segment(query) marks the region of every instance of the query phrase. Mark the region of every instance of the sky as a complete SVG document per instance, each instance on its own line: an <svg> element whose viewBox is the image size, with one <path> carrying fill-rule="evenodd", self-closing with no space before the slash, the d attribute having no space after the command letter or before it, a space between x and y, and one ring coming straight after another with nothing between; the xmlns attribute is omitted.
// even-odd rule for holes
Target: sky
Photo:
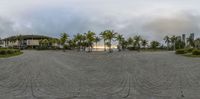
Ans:
<svg viewBox="0 0 200 99"><path fill-rule="evenodd" d="M0 37L3 38L13 35L26 34L35 34L46 35L55 37L59 37L61 32L67 32L71 36L77 33L84 33L90 30L95 32L98 34L103 31L108 29L113 30L127 37L131 37L135 35L140 35L144 38L148 40L155 40L162 41L165 35L177 35L193 33L200 37L200 0L0 0Z"/></svg>

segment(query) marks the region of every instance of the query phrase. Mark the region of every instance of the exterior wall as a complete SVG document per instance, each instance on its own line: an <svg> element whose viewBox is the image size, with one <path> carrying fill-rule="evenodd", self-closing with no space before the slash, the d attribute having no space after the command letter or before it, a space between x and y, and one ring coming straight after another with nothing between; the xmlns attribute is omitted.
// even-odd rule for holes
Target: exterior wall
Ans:
<svg viewBox="0 0 200 99"><path fill-rule="evenodd" d="M10 47L17 46L18 46L18 42L20 41L15 41L17 42L8 42L8 45L6 45Z"/></svg>
<svg viewBox="0 0 200 99"><path fill-rule="evenodd" d="M27 45L30 46L39 46L39 40L27 40Z"/></svg>
<svg viewBox="0 0 200 99"><path fill-rule="evenodd" d="M60 47L60 45L56 43L53 43L52 46L56 47Z"/></svg>
<svg viewBox="0 0 200 99"><path fill-rule="evenodd" d="M32 47L40 46L40 40L42 39L25 39L20 42L21 44L20 45L26 48L27 47L33 46ZM4 40L2 44L0 44L1 47L18 47L19 45L19 41L14 42L6 41ZM56 43L53 43L52 46L56 47L60 47L60 45Z"/></svg>
<svg viewBox="0 0 200 99"><path fill-rule="evenodd" d="M5 47L5 42L3 40L0 44L0 47Z"/></svg>

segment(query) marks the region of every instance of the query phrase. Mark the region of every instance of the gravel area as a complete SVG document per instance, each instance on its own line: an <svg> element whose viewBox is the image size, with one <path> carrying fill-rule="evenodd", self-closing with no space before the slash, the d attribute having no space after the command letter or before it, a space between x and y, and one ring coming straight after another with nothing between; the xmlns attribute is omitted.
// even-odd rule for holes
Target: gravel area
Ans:
<svg viewBox="0 0 200 99"><path fill-rule="evenodd" d="M96 52L88 53L84 52L68 51L64 52L60 51L24 51L24 54L16 57L4 59L0 59L0 99L200 99L200 58L192 58L176 55L172 52L128 52L130 51L122 52L116 52L109 54L105 52Z"/></svg>

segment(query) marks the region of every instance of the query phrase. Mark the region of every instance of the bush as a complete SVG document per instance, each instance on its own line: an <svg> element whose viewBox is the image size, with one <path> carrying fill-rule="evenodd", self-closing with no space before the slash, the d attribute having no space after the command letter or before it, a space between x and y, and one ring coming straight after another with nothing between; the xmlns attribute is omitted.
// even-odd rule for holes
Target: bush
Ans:
<svg viewBox="0 0 200 99"><path fill-rule="evenodd" d="M193 48L189 48L187 49L186 50L187 53L192 53L194 49Z"/></svg>
<svg viewBox="0 0 200 99"><path fill-rule="evenodd" d="M0 49L0 55L4 55L9 54L19 53L21 51L17 49Z"/></svg>
<svg viewBox="0 0 200 99"><path fill-rule="evenodd" d="M200 50L193 50L192 53L192 55L200 55Z"/></svg>
<svg viewBox="0 0 200 99"><path fill-rule="evenodd" d="M6 55L7 54L6 50L0 50L0 55Z"/></svg>
<svg viewBox="0 0 200 99"><path fill-rule="evenodd" d="M178 49L177 51L176 49L176 54L185 54L186 53L185 49Z"/></svg>
<svg viewBox="0 0 200 99"><path fill-rule="evenodd" d="M7 50L7 54L13 54L15 52L12 50Z"/></svg>

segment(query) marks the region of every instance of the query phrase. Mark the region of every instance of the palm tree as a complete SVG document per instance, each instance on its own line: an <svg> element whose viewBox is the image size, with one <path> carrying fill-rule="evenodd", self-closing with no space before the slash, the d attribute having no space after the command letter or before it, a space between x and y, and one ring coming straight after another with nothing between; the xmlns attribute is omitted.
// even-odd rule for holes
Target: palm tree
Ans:
<svg viewBox="0 0 200 99"><path fill-rule="evenodd" d="M105 47L106 43L106 39L107 41L106 35L106 31L102 32L101 31L100 35L104 42L104 51L106 51L106 45Z"/></svg>
<svg viewBox="0 0 200 99"><path fill-rule="evenodd" d="M95 38L96 48L96 52L97 50L97 43L102 39L100 37L96 36Z"/></svg>
<svg viewBox="0 0 200 99"><path fill-rule="evenodd" d="M127 40L128 49L131 49L129 48L133 49L134 45L134 43L133 45L134 41L133 38L129 37Z"/></svg>
<svg viewBox="0 0 200 99"><path fill-rule="evenodd" d="M153 41L149 44L151 44L151 48L155 49L161 44L157 41Z"/></svg>
<svg viewBox="0 0 200 99"><path fill-rule="evenodd" d="M106 34L106 39L108 40L107 44L109 48L109 52L111 53L112 51L111 47L112 45L112 41L115 37L116 38L117 33L116 33L112 30L113 31L109 30L104 31Z"/></svg>
<svg viewBox="0 0 200 99"><path fill-rule="evenodd" d="M76 46L76 41L73 39L69 40L68 41L69 47L70 49L74 49Z"/></svg>
<svg viewBox="0 0 200 99"><path fill-rule="evenodd" d="M194 40L192 35L190 35L187 39L187 43L188 43L190 47L195 47Z"/></svg>
<svg viewBox="0 0 200 99"><path fill-rule="evenodd" d="M49 41L49 45L51 45L51 46L56 48L57 45L55 44L59 44L59 39L54 38L50 38Z"/></svg>
<svg viewBox="0 0 200 99"><path fill-rule="evenodd" d="M144 47L142 48L146 48L147 44L148 46L148 41L143 39L142 41L141 39L141 45Z"/></svg>
<svg viewBox="0 0 200 99"><path fill-rule="evenodd" d="M171 41L169 36L165 36L164 38L166 44L167 42L167 48L169 51L169 46Z"/></svg>
<svg viewBox="0 0 200 99"><path fill-rule="evenodd" d="M179 49L184 48L184 42L182 42L181 37L182 36L177 36L176 39L175 46L176 44L176 49Z"/></svg>
<svg viewBox="0 0 200 99"><path fill-rule="evenodd" d="M193 42L195 43L195 47L198 49L200 49L200 38L198 38Z"/></svg>
<svg viewBox="0 0 200 99"><path fill-rule="evenodd" d="M86 34L85 32L86 42L86 46L89 47L89 51L87 52L91 52L93 47L93 43L95 40L95 33L90 31L89 30Z"/></svg>
<svg viewBox="0 0 200 99"><path fill-rule="evenodd" d="M133 45L133 41L134 42L132 38L130 36L127 40L127 41L129 45Z"/></svg>
<svg viewBox="0 0 200 99"><path fill-rule="evenodd" d="M65 51L65 44L69 36L67 33L61 33L61 37L60 40L61 44L63 47L63 51Z"/></svg>
<svg viewBox="0 0 200 99"><path fill-rule="evenodd" d="M21 49L21 48L22 44L21 46L23 38L22 37L24 36L20 35L17 35L14 39L13 41L16 42L16 40L18 44L18 48Z"/></svg>
<svg viewBox="0 0 200 99"><path fill-rule="evenodd" d="M142 40L141 36L136 36L138 35L134 36L134 46L139 52L140 48L140 41Z"/></svg>
<svg viewBox="0 0 200 99"><path fill-rule="evenodd" d="M85 36L79 33L75 35L74 36L74 40L79 50L79 52L84 45L85 47Z"/></svg>
<svg viewBox="0 0 200 99"><path fill-rule="evenodd" d="M177 38L174 34L170 39L172 44L173 44L173 49L176 50L176 42Z"/></svg>
<svg viewBox="0 0 200 99"><path fill-rule="evenodd" d="M123 43L124 39L123 35L119 34L116 36L116 40L118 41L118 51L122 51L121 50Z"/></svg>
<svg viewBox="0 0 200 99"><path fill-rule="evenodd" d="M122 49L123 51L126 47L127 49L128 44L128 41L124 39L122 42Z"/></svg>

